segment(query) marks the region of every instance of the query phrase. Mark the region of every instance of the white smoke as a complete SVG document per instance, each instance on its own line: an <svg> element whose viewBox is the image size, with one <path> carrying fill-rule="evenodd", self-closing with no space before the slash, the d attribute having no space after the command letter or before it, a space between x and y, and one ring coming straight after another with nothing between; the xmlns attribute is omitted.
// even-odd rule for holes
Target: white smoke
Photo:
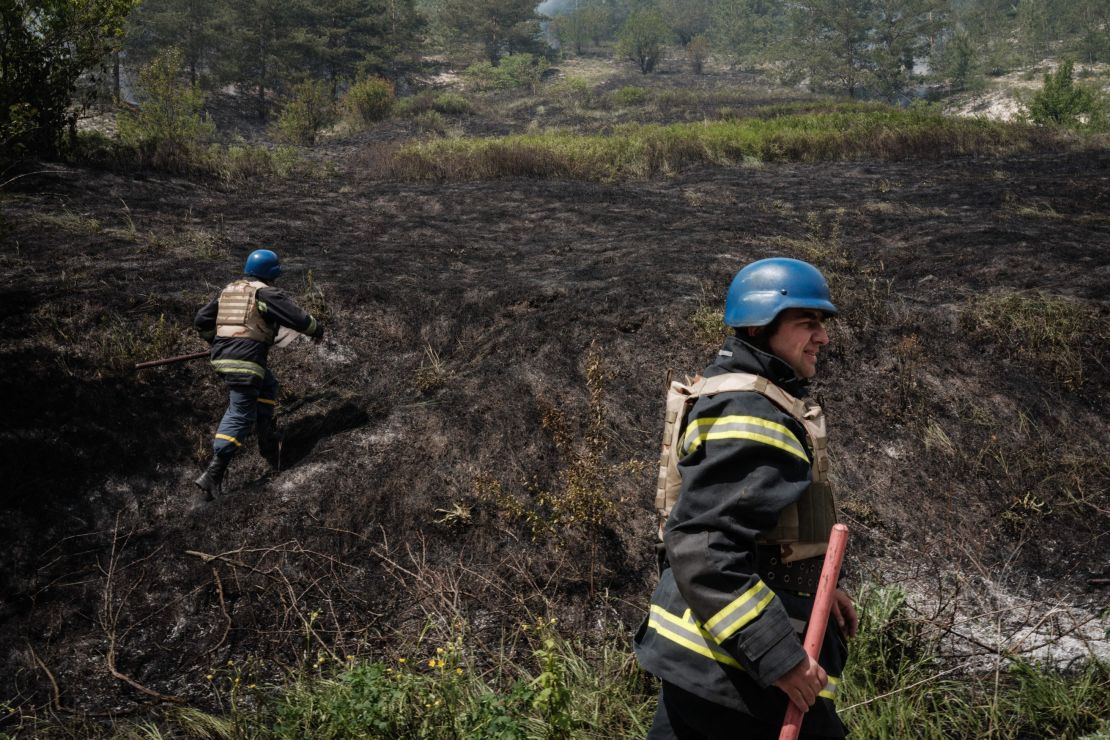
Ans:
<svg viewBox="0 0 1110 740"><path fill-rule="evenodd" d="M536 13L547 16L553 16L568 13L574 10L577 4L577 0L543 0L536 8Z"/></svg>

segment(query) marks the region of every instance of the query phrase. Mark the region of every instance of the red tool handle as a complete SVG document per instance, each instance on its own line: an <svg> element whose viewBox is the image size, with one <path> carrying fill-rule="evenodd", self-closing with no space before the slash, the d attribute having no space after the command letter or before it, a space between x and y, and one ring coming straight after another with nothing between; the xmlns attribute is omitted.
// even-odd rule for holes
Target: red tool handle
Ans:
<svg viewBox="0 0 1110 740"><path fill-rule="evenodd" d="M823 642L837 584L838 577L848 538L848 528L842 524L836 524L832 528L813 608L810 617L804 640L804 650L814 661L818 659ZM804 712L791 702L788 707L779 740L796 740L799 736Z"/></svg>

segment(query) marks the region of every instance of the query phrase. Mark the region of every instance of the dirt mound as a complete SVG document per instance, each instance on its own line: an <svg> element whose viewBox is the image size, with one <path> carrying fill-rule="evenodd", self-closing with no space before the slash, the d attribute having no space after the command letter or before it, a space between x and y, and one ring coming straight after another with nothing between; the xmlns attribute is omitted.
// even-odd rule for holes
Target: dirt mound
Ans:
<svg viewBox="0 0 1110 740"><path fill-rule="evenodd" d="M552 611L567 629L630 628L639 620L654 576L652 495L664 378L701 369L714 351L713 323L698 319L719 308L728 279L745 261L783 254L815 260L829 272L842 312L816 393L828 410L856 573L873 574L912 551L924 567L978 567L1036 588L1037 597L1083 602L1086 579L1107 562L1107 287L1110 281L1108 152L988 161L822 164L694 171L668 181L611 185L527 180L437 185L336 179L227 192L179 179L70 170L49 179L26 179L2 201L0 394L7 400L0 456L4 506L0 650L7 660L4 694L14 706L122 711L163 695L206 702L205 673L229 659L256 661L274 675L312 655L382 654L421 628L450 630L442 615L466 621L483 645L530 613ZM270 471L251 449L234 462L226 497L198 507L192 485L225 397L202 362L133 374L123 368L136 359L200 346L187 329L193 312L259 243L277 247L289 268L283 286L328 322L328 340L275 351L273 365L282 384L279 418L288 438L281 472ZM1025 311L1051 338L1000 320ZM1019 302L1001 312L986 298L1015 296ZM1080 324L1070 334L1045 304Z"/></svg>

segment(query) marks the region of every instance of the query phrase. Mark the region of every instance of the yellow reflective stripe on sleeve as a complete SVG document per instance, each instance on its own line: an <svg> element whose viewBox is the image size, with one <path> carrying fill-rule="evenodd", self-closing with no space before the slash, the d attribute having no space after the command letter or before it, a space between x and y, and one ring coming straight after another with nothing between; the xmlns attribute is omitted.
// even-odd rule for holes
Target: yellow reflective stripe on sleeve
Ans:
<svg viewBox="0 0 1110 740"><path fill-rule="evenodd" d="M261 378L265 378L265 369L259 364L243 360L238 360L225 359L221 360L215 360L210 363L218 373L247 373L255 375Z"/></svg>
<svg viewBox="0 0 1110 740"><path fill-rule="evenodd" d="M662 637L702 656L740 670L744 670L737 660L714 644L711 636L693 620L683 618L668 612L658 605L651 605L648 626Z"/></svg>
<svg viewBox="0 0 1110 740"><path fill-rule="evenodd" d="M259 403L272 406L276 406L276 401L272 399L262 398L258 398L256 403Z"/></svg>
<svg viewBox="0 0 1110 740"><path fill-rule="evenodd" d="M774 592L760 579L754 585L731 602L705 623L705 627L717 642L722 642L756 618L775 597Z"/></svg>
<svg viewBox="0 0 1110 740"><path fill-rule="evenodd" d="M312 335L316 332L317 326L317 322L313 316L309 316L310 320L309 326L303 333L307 335Z"/></svg>
<svg viewBox="0 0 1110 740"><path fill-rule="evenodd" d="M681 447L684 455L695 451L705 441L728 439L746 439L769 445L786 451L808 462L810 461L802 445L794 434L785 426L759 417L734 415L722 417L707 417L694 420L687 428Z"/></svg>
<svg viewBox="0 0 1110 740"><path fill-rule="evenodd" d="M242 445L237 439L231 436L223 434L217 433L215 436L216 439L225 440L234 443L237 447L241 447Z"/></svg>
<svg viewBox="0 0 1110 740"><path fill-rule="evenodd" d="M839 689L840 679L841 678L829 675L826 687L817 695L835 701Z"/></svg>

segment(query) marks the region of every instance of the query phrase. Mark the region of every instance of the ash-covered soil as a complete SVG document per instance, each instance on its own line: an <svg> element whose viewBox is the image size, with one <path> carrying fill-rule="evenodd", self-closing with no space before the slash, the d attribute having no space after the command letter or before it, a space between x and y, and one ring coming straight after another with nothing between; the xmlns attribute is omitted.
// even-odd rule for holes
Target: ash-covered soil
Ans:
<svg viewBox="0 0 1110 740"><path fill-rule="evenodd" d="M383 656L408 648L421 630L465 632L473 655L494 654L501 632L539 613L555 615L569 635L635 628L654 579L652 503L665 378L698 372L713 355L715 339L697 318L720 307L729 278L746 261L782 254L815 260L829 272L842 310L814 392L828 410L845 520L853 528L851 579L905 580L941 573L982 575L1036 601L1097 607L1106 597L1086 584L1107 569L1110 378L1106 373L1110 274L1110 151L995 160L794 165L692 171L666 181L617 184L523 180L454 184L377 182L371 173L344 170L332 179L230 191L160 174L125 175L78 169L23 179L2 193L0 396L3 400L0 649L6 666L1 694L11 706L85 712L139 711L157 695L209 705L206 673L232 659L270 678L319 655ZM249 446L233 464L224 498L201 505L192 487L227 395L202 361L133 373L130 362L204 347L188 330L194 310L237 272L246 254L259 244L276 248L288 268L280 284L327 322L327 340L274 350L271 364L283 386L278 418L288 437L280 471L271 471ZM1014 335L975 324L977 299L1015 291L1068 298L1087 313L1064 361ZM569 523L559 537L543 529L576 475L610 506L601 525Z"/></svg>

